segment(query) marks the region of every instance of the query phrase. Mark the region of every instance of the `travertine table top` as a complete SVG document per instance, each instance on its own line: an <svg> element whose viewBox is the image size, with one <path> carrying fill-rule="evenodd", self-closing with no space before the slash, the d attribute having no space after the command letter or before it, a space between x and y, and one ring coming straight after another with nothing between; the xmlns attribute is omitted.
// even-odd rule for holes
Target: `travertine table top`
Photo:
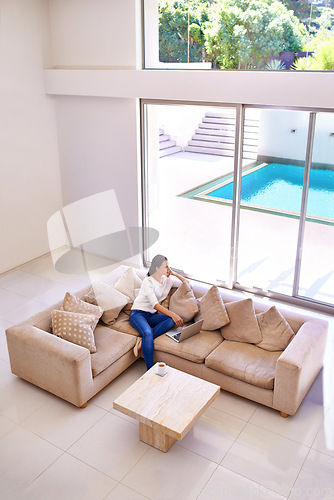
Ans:
<svg viewBox="0 0 334 500"><path fill-rule="evenodd" d="M181 440L220 392L220 387L216 385L168 366L167 375L162 377L156 374L157 368L157 363L141 377L113 402L113 407L118 410L134 418L140 422L175 439Z"/></svg>

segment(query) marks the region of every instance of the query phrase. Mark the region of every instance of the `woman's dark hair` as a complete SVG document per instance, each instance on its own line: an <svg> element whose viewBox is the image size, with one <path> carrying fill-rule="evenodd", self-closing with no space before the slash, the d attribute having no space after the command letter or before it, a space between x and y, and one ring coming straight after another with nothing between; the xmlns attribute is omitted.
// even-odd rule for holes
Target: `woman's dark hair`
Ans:
<svg viewBox="0 0 334 500"><path fill-rule="evenodd" d="M159 254L153 258L148 272L147 275L150 276L156 272L156 268L159 268L163 263L163 262L167 260L167 257Z"/></svg>

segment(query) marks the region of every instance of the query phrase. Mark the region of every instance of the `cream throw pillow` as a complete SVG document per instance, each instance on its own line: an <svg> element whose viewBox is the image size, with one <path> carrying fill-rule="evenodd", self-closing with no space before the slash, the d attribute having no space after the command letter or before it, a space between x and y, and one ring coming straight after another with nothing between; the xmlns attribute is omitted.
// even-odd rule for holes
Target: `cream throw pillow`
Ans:
<svg viewBox="0 0 334 500"><path fill-rule="evenodd" d="M226 309L230 319L230 323L228 325L221 329L222 336L227 340L257 344L262 341L262 336L255 313L252 299L246 299L228 303L226 303Z"/></svg>
<svg viewBox="0 0 334 500"><path fill-rule="evenodd" d="M54 310L51 314L52 328L53 334L59 337L78 345L80 345L88 349L92 353L96 353L96 346L93 332L96 325L96 316L92 315L69 312L68 311Z"/></svg>
<svg viewBox="0 0 334 500"><path fill-rule="evenodd" d="M195 317L195 321L200 321L198 320L204 319L202 330L215 330L220 328L229 323L230 319L223 302L218 289L216 286L212 286L205 295L198 300L199 312Z"/></svg>
<svg viewBox="0 0 334 500"><path fill-rule="evenodd" d="M130 298L130 303L134 301L136 297L136 289L141 289L142 281L132 268L129 268L117 282L115 283L114 288L123 294Z"/></svg>
<svg viewBox="0 0 334 500"><path fill-rule="evenodd" d="M277 310L275 306L273 306L265 312L256 315L262 335L262 341L256 346L268 351L283 351L287 346L295 335L292 329L281 313Z"/></svg>
<svg viewBox="0 0 334 500"><path fill-rule="evenodd" d="M93 285L91 290L86 294L85 299L88 302L99 305L103 309L103 313L101 318L104 323L108 325L112 325L115 321L123 307L129 302L129 298L117 290L112 286L104 283L100 281L96 281Z"/></svg>
<svg viewBox="0 0 334 500"><path fill-rule="evenodd" d="M195 297L192 289L189 283L183 282L180 286L171 297L169 305L169 310L177 314L181 317L184 322L190 322L199 311L198 301Z"/></svg>
<svg viewBox="0 0 334 500"><path fill-rule="evenodd" d="M77 313L86 314L90 314L96 316L98 322L103 313L103 309L101 307L86 302L68 292L67 292L65 296L61 310Z"/></svg>

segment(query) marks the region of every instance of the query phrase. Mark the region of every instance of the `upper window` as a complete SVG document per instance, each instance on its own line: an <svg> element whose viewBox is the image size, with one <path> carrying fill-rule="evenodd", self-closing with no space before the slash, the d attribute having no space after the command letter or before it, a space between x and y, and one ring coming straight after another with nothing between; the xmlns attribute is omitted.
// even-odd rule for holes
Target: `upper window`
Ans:
<svg viewBox="0 0 334 500"><path fill-rule="evenodd" d="M145 48L145 68L173 68L265 70L289 70L334 71L334 0L149 0L144 0Z"/></svg>

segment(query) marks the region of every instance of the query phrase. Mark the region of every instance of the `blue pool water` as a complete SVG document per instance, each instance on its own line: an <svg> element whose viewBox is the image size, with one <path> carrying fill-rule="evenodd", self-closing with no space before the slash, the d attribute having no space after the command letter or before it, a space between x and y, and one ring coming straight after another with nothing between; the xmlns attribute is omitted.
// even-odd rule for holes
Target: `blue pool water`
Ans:
<svg viewBox="0 0 334 500"><path fill-rule="evenodd" d="M293 165L288 165L272 163L264 166L242 177L241 186L241 202L266 208L298 213L300 212L304 172L304 168ZM326 169L311 169L310 176L310 184L308 197L307 214L313 216L334 219L334 171ZM218 198L222 200L233 200L233 180L223 186L206 193L206 196Z"/></svg>

